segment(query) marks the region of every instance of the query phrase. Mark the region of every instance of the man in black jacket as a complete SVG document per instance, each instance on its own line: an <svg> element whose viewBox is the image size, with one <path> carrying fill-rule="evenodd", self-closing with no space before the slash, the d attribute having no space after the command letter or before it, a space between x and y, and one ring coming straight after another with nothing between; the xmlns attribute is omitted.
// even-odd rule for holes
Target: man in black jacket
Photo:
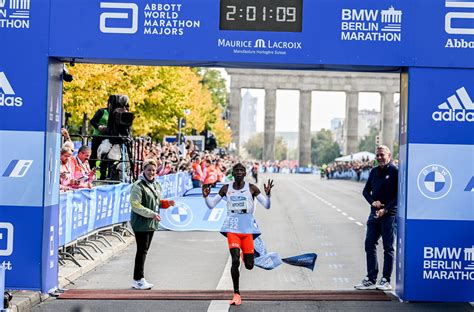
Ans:
<svg viewBox="0 0 474 312"><path fill-rule="evenodd" d="M392 164L390 149L384 145L379 145L376 150L376 158L379 166L372 169L362 194L371 206L371 211L368 218L365 242L365 247L367 266L367 275L355 288L360 290L377 289L386 291L391 290L390 278L392 274L394 258L394 242L396 231L397 199L398 187L398 168ZM380 237L382 237L384 252L383 274L381 280L376 284L377 276L379 271L378 267L376 246Z"/></svg>

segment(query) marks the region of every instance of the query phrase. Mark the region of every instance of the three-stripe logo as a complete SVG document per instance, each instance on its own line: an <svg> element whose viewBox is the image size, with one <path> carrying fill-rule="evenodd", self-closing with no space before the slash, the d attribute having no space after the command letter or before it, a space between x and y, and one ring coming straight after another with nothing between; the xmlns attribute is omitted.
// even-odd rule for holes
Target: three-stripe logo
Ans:
<svg viewBox="0 0 474 312"><path fill-rule="evenodd" d="M433 112L432 117L433 121L463 122L474 122L474 104L471 99L465 88L466 87L462 87L458 89L457 88L456 93L447 98L447 101L440 104L437 111Z"/></svg>

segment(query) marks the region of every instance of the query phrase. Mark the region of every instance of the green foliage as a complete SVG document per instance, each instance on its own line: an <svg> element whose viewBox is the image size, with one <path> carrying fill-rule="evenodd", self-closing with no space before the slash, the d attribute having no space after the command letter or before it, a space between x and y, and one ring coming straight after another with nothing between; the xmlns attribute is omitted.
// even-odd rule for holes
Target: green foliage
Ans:
<svg viewBox="0 0 474 312"><path fill-rule="evenodd" d="M323 129L316 133L311 139L311 159L312 163L318 165L326 164L332 161L340 155L340 148L336 141L333 139L332 134L330 130ZM308 164L300 164L302 167Z"/></svg>
<svg viewBox="0 0 474 312"><path fill-rule="evenodd" d="M277 137L275 140L275 159L279 161L288 159L287 158L287 152L288 148L286 143L283 139L282 137Z"/></svg>
<svg viewBox="0 0 474 312"><path fill-rule="evenodd" d="M364 151L375 152L376 146L375 139L379 132L378 128L374 126L372 126L369 131L369 134L365 136L359 142L359 151Z"/></svg>
<svg viewBox="0 0 474 312"><path fill-rule="evenodd" d="M263 150L264 134L262 133L257 133L257 134L251 137L244 146L247 151L251 157L251 158L259 160L262 160L263 156Z"/></svg>
<svg viewBox="0 0 474 312"><path fill-rule="evenodd" d="M244 147L253 159L263 160L264 133L257 133L256 135L252 136L244 146ZM275 137L275 160L285 160L287 155L287 145L285 141L284 141L282 137Z"/></svg>
<svg viewBox="0 0 474 312"><path fill-rule="evenodd" d="M218 70L206 68L199 68L198 73L202 78L200 82L208 89L211 94L211 96L213 103L218 104L223 110L227 105L227 94L226 83L225 79L221 75L221 74Z"/></svg>
<svg viewBox="0 0 474 312"><path fill-rule="evenodd" d="M64 109L72 114L71 123L73 129L77 129L82 123L82 118L85 113L90 119L98 109L106 106L109 95L114 94L127 94L130 99L130 110L136 114L132 130L134 135L148 135L155 139L160 139L165 135L174 135L177 131L177 122L180 117L186 117L187 125L183 130L183 134L190 134L193 128L200 132L207 127L216 134L217 139L221 146L227 145L231 139L231 134L224 120L216 117L222 115L222 109L220 105L213 102L209 89L201 83L201 77L188 67L164 67L108 65L86 64L78 64L68 69L74 77L74 82L64 83ZM184 116L184 110L191 110L190 116Z"/></svg>

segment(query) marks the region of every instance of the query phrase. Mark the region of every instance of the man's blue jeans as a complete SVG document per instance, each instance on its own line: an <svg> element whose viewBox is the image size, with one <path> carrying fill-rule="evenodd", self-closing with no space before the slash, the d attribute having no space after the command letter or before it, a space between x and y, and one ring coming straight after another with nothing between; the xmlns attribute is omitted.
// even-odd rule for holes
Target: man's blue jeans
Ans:
<svg viewBox="0 0 474 312"><path fill-rule="evenodd" d="M383 277L389 281L393 271L394 253L394 243L396 232L396 216L391 216L385 215L380 218L374 218L372 214L367 221L367 229L365 243L365 247L367 266L367 276L371 281L376 282L379 270L378 267L377 254L376 247L381 236L384 250Z"/></svg>

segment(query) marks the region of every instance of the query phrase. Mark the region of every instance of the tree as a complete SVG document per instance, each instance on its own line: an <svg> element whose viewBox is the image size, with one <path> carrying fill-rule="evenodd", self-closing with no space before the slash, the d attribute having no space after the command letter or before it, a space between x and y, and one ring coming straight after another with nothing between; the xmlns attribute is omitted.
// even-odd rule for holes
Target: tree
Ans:
<svg viewBox="0 0 474 312"><path fill-rule="evenodd" d="M244 146L244 147L253 159L263 160L264 133L258 133L251 137ZM287 151L287 145L284 141L282 137L275 137L275 160L282 160L286 159Z"/></svg>
<svg viewBox="0 0 474 312"><path fill-rule="evenodd" d="M222 115L222 108L213 102L211 94L208 89L201 83L201 77L187 67L163 67L84 64L78 64L68 70L74 77L74 81L64 85L64 95L63 100L65 110L72 113L71 121L73 128L77 129L82 122L82 115L87 114L90 118L98 108L105 107L110 94L127 94L130 99L130 110L136 115L132 128L134 135L141 135L150 136L155 139L160 139L165 135L174 135L177 131L177 122L180 117L185 117L184 110L190 110L191 114L186 117L188 125L181 131L185 134L190 134L193 128L200 132L206 127L215 132L219 144L225 145L230 142L230 132L225 121L217 117Z"/></svg>
<svg viewBox="0 0 474 312"><path fill-rule="evenodd" d="M376 148L376 146L375 139L378 134L379 136L379 131L377 127L375 126L371 126L369 132L369 134L365 136L359 142L359 151L365 151L374 152Z"/></svg>
<svg viewBox="0 0 474 312"><path fill-rule="evenodd" d="M221 74L218 70L206 68L198 68L197 72L201 77L201 83L206 86L210 93L213 103L217 104L223 109L225 109L227 105L227 92L226 83L225 79L221 75Z"/></svg>
<svg viewBox="0 0 474 312"><path fill-rule="evenodd" d="M315 134L311 139L311 160L313 164L317 164L319 166L330 162L340 155L340 148L336 141L333 139L332 134L330 130L323 129ZM303 166L307 164L299 164Z"/></svg>
<svg viewBox="0 0 474 312"><path fill-rule="evenodd" d="M244 147L252 158L260 160L262 160L263 156L263 150L264 134L262 133L257 133L257 134L251 137L244 146Z"/></svg>

